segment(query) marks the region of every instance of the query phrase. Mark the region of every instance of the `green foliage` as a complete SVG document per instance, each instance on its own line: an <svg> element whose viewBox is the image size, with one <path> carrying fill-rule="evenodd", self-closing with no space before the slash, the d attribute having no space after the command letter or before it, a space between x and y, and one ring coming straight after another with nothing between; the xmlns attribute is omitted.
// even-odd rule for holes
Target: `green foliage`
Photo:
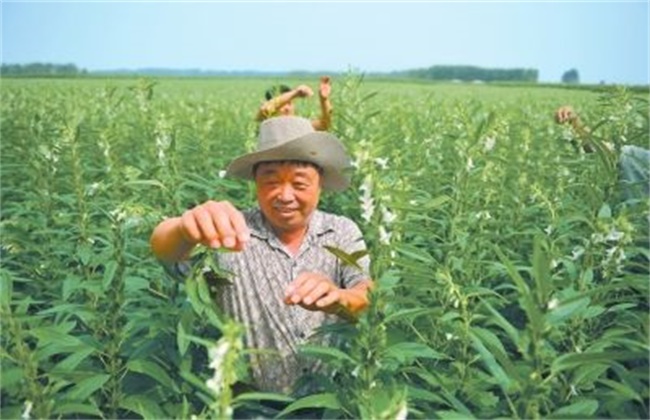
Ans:
<svg viewBox="0 0 650 420"><path fill-rule="evenodd" d="M345 143L357 166L350 191L322 197L321 208L355 218L365 233L375 281L370 307L355 324L331 324L322 331L333 336L334 347L304 346L304 356L320 360L324 366L312 395L283 395L238 391L235 384L247 380L243 327L226 318L213 303L214 285L229 279L202 248L195 258L204 260L184 283L173 281L151 255L147 239L156 223L208 198L228 199L243 208L255 203L248 185L219 176L230 160L255 145L254 113L264 89L275 81L189 80L5 80L1 91L0 174L2 198L0 288L2 417L69 418L225 418L248 412L270 417L318 416L352 418L648 418L648 201L623 201L617 192L616 151L624 144L648 145L648 101L621 88L598 97L588 92L503 87L373 83L353 74L334 81L334 131ZM577 154L570 144L572 134L551 120L558 103L573 103L592 127L597 153ZM363 253L348 255L334 248L330 251L352 266ZM310 105L300 105L305 116L319 111Z"/></svg>

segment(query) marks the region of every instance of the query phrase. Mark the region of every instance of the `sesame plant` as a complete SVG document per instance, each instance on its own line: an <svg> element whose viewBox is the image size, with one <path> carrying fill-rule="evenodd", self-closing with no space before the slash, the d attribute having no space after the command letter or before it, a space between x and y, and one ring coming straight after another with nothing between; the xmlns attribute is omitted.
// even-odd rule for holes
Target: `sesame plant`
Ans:
<svg viewBox="0 0 650 420"><path fill-rule="evenodd" d="M247 349L242 326L223 314L212 299L228 276L212 263L211 251L197 248L195 271L181 282L153 257L147 241L156 223L208 199L227 199L243 209L256 203L251 185L222 177L229 160L255 146L254 115L264 88L276 81L257 79L46 79L5 79L0 94L0 171L2 215L0 227L1 418L232 418L253 413L266 417L298 417L307 410L329 418L649 418L648 301L648 199L628 200L618 185L618 154L624 145L648 146L648 97L620 87L600 92L543 87L425 84L367 79L353 72L333 80L334 133L343 140L353 160L352 187L343 193L323 195L320 208L353 218L362 229L372 261L370 276L375 280L370 306L356 323L342 322L324 327L332 346L304 345L300 352L323 363L322 372L299 379L315 383L314 393L300 396L241 391L236 385L247 382ZM553 110L571 103L590 127L595 152L575 150L576 132L553 121ZM297 111L306 116L318 113L316 104L304 103Z"/></svg>

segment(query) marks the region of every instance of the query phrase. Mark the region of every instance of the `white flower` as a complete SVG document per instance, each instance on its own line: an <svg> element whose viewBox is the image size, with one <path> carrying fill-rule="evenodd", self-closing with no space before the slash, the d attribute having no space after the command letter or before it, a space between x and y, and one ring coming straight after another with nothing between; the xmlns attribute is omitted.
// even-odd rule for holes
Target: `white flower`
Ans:
<svg viewBox="0 0 650 420"><path fill-rule="evenodd" d="M389 159L387 158L375 158L374 161L380 168L385 170L386 169L388 168L388 163Z"/></svg>
<svg viewBox="0 0 650 420"><path fill-rule="evenodd" d="M25 420L29 420L31 417L31 411L33 407L33 403L31 401L27 400L26 402L25 400L24 407L25 407L23 412L21 415L21 419Z"/></svg>
<svg viewBox="0 0 650 420"><path fill-rule="evenodd" d="M475 167L473 161L471 157L469 157L467 161L466 168L466 169L468 172L470 171Z"/></svg>
<svg viewBox="0 0 650 420"><path fill-rule="evenodd" d="M548 225L544 230L547 235L551 235L551 234L553 230L552 226L550 225Z"/></svg>
<svg viewBox="0 0 650 420"><path fill-rule="evenodd" d="M585 251L584 248L583 248L579 246L575 246L572 252L571 258L572 260L576 260L583 255Z"/></svg>
<svg viewBox="0 0 650 420"><path fill-rule="evenodd" d="M225 170L221 170L218 172L218 176L221 178L225 178L225 177L227 173L227 171Z"/></svg>
<svg viewBox="0 0 650 420"><path fill-rule="evenodd" d="M407 417L408 411L408 407L405 399L402 402L399 410L395 416L395 420L405 420Z"/></svg>
<svg viewBox="0 0 650 420"><path fill-rule="evenodd" d="M206 385L215 395L219 395L221 392L221 376L220 371L216 371L213 376L213 377L209 379L206 381Z"/></svg>
<svg viewBox="0 0 650 420"><path fill-rule="evenodd" d="M390 245L390 241L392 234L393 233L388 231L383 227L385 226L379 226L379 242L385 245Z"/></svg>
<svg viewBox="0 0 650 420"><path fill-rule="evenodd" d="M361 204L362 213L362 217L366 222L370 222L375 210L374 203L372 196L372 186L370 177L366 177L363 183L360 187L360 190L363 192L360 198Z"/></svg>
<svg viewBox="0 0 650 420"><path fill-rule="evenodd" d="M206 381L206 386L216 394L214 395L219 395L221 392L223 384L223 375L222 368L224 359L230 348L230 343L224 339L221 339L216 345L208 349L208 355L210 360L209 365L210 368L214 369L213 377Z"/></svg>
<svg viewBox="0 0 650 420"><path fill-rule="evenodd" d="M619 231L614 227L612 227L612 228L609 232L605 238L605 240L609 241L613 241L617 242L621 240L625 235L623 232Z"/></svg>
<svg viewBox="0 0 650 420"><path fill-rule="evenodd" d="M382 217L383 222L387 224L388 225L392 224L392 222L398 217L393 213L389 211L386 207L382 205L381 207Z"/></svg>
<svg viewBox="0 0 650 420"><path fill-rule="evenodd" d="M547 308L548 310L552 310L556 308L559 304L559 300L556 298L552 298L547 304Z"/></svg>
<svg viewBox="0 0 650 420"><path fill-rule="evenodd" d="M91 197L95 195L95 194L99 189L101 185L100 183L96 182L91 184L87 187L85 192L86 196Z"/></svg>
<svg viewBox="0 0 650 420"><path fill-rule="evenodd" d="M595 233L591 235L591 242L597 244L597 243L601 243L605 241L605 238L603 234L599 233Z"/></svg>
<svg viewBox="0 0 650 420"><path fill-rule="evenodd" d="M229 342L224 340L220 340L217 345L209 348L208 354L210 361L209 367L213 369L220 369L221 364L223 359L227 353L230 347Z"/></svg>
<svg viewBox="0 0 650 420"><path fill-rule="evenodd" d="M484 211L480 211L475 214L475 218L479 220L488 220L492 219L492 218L491 214L487 211L483 210Z"/></svg>
<svg viewBox="0 0 650 420"><path fill-rule="evenodd" d="M485 141L484 142L484 150L487 152L491 151L494 147L496 142L496 139L493 137L486 137Z"/></svg>

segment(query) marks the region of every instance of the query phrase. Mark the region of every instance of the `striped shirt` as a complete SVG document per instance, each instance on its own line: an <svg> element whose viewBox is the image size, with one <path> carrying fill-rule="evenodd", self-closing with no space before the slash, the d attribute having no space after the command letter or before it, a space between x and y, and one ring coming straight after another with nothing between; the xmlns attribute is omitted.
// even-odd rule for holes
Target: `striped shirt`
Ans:
<svg viewBox="0 0 650 420"><path fill-rule="evenodd" d="M274 234L258 208L243 213L252 237L242 252L215 253L219 265L233 274L230 285L222 288L218 294L219 304L224 311L246 327L246 343L248 348L266 350L262 352L254 352L249 358L254 385L263 391L289 393L293 384L303 373L311 372L318 368L313 364L301 359L298 354L298 345L309 342L315 328L337 317L317 311L309 311L297 305L290 306L284 303L284 292L287 285L303 272L321 273L331 279L338 287L349 288L363 280L369 279L369 257L365 256L358 261L363 270L344 264L323 246L328 245L350 253L367 248L357 225L350 219L316 210L312 215L305 238L297 254L293 256ZM175 264L171 271L181 275L190 272L190 263L184 262Z"/></svg>

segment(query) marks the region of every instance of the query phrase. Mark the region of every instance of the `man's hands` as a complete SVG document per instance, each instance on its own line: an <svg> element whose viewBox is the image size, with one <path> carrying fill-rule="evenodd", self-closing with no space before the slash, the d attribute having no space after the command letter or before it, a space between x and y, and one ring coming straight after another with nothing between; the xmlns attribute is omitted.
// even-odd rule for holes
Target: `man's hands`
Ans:
<svg viewBox="0 0 650 420"><path fill-rule="evenodd" d="M241 251L250 238L250 233L243 216L230 202L226 201L217 202L213 201L208 201L187 211L181 216L178 228L183 238L191 244L201 244L213 248L218 248L222 247L237 251Z"/></svg>
<svg viewBox="0 0 650 420"><path fill-rule="evenodd" d="M329 76L324 76L320 78L319 96L321 101L328 100L331 92L331 87L330 80Z"/></svg>
<svg viewBox="0 0 650 420"><path fill-rule="evenodd" d="M577 119L577 115L571 106L562 106L555 112L555 119L556 123L561 124L568 122L572 122Z"/></svg>
<svg viewBox="0 0 650 420"><path fill-rule="evenodd" d="M348 289L342 289L338 287L327 277L319 273L306 272L301 274L290 284L286 287L284 302L288 305L298 305L310 311L320 311L341 316L352 320L368 306L368 291L373 283L369 280L363 281Z"/></svg>
<svg viewBox="0 0 650 420"><path fill-rule="evenodd" d="M309 97L313 95L313 90L308 86L303 84L298 86L294 89L294 97L298 97L302 98L305 97Z"/></svg>
<svg viewBox="0 0 650 420"><path fill-rule="evenodd" d="M299 305L306 309L314 311L318 310L330 313L337 312L344 303L339 288L328 278L322 274L307 272L299 275L285 290L285 303L289 305Z"/></svg>

